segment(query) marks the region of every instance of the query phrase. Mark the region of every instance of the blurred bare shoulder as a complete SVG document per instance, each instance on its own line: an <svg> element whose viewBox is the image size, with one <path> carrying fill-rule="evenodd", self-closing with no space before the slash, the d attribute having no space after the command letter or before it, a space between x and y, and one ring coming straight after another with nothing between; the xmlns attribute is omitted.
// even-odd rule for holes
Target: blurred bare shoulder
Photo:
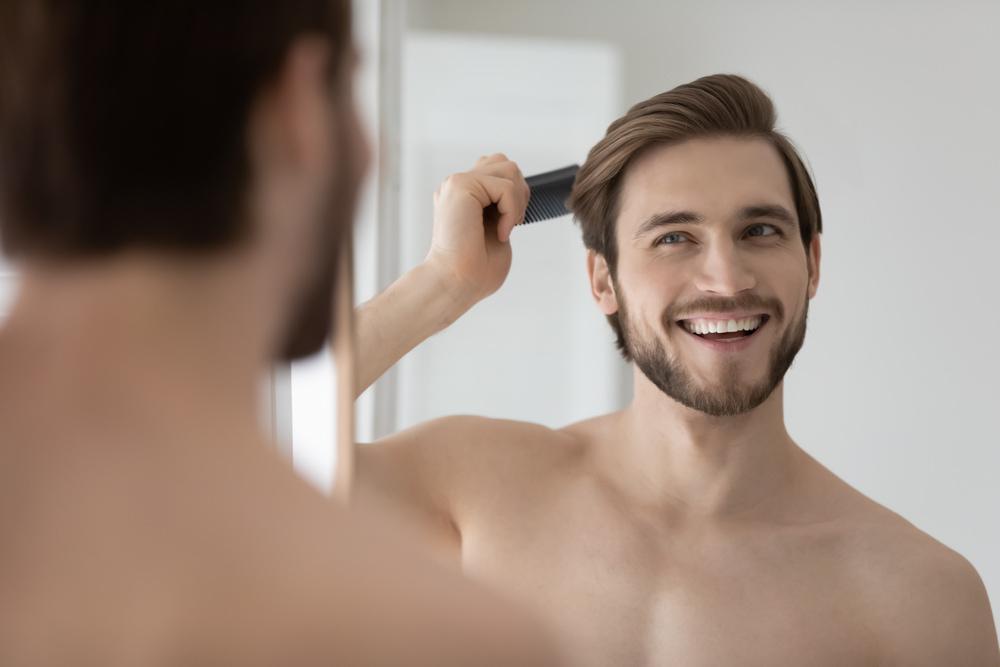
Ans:
<svg viewBox="0 0 1000 667"><path fill-rule="evenodd" d="M47 465L22 444L38 440L27 427L12 431L8 422L0 427L1 441L9 464L0 473L5 482L17 476L22 483L0 485L0 544L0 664L216 664L555 665L551 645L538 624L511 603L425 557L398 535L365 515L339 507L303 482L266 442L225 443L202 440L175 449L84 439L78 431L67 435L77 445L62 451L103 452L105 456L81 455L57 465Z"/></svg>

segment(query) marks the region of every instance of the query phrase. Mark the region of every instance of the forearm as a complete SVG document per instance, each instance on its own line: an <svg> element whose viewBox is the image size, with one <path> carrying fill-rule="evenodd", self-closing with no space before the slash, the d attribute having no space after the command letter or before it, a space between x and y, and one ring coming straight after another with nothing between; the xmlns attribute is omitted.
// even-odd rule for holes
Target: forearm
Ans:
<svg viewBox="0 0 1000 667"><path fill-rule="evenodd" d="M421 342L452 324L458 317L474 305L475 299L464 292L441 271L424 262L409 271L378 295L358 308L356 312L357 344L357 359L355 387L355 398L361 394L384 373Z"/></svg>
<svg viewBox="0 0 1000 667"><path fill-rule="evenodd" d="M425 261L407 273L373 299L356 310L357 343L355 373L355 398L386 371L421 342L450 325L477 302L499 289L509 272L512 258L509 238L514 226L524 218L530 190L518 167L500 153L479 160L471 171L453 175L446 179L435 194L434 223L431 246ZM495 224L485 224L484 209L495 204L500 217Z"/></svg>

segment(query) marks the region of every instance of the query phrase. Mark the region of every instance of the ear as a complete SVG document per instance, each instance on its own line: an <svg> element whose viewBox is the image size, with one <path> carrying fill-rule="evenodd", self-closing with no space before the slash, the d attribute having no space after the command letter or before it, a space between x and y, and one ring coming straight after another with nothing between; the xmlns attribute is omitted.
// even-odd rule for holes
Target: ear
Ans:
<svg viewBox="0 0 1000 667"><path fill-rule="evenodd" d="M609 267L604 256L592 250L587 250L587 269L593 298L605 315L615 314L618 310L617 299Z"/></svg>
<svg viewBox="0 0 1000 667"><path fill-rule="evenodd" d="M820 234L816 233L813 237L807 252L807 262L809 274L808 287L808 296L811 300L815 295L818 289L820 274L821 252L821 243Z"/></svg>

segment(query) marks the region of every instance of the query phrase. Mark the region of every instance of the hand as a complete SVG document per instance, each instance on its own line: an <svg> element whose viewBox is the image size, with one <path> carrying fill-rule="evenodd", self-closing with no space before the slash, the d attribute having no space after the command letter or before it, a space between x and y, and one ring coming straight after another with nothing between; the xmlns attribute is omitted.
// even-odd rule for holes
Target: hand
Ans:
<svg viewBox="0 0 1000 667"><path fill-rule="evenodd" d="M502 154L481 157L470 171L451 175L440 185L434 196L435 205L432 242L425 263L434 268L450 288L454 288L457 299L468 307L498 290L508 275L512 260L512 253L509 240L513 227L523 221L530 190L517 165Z"/></svg>

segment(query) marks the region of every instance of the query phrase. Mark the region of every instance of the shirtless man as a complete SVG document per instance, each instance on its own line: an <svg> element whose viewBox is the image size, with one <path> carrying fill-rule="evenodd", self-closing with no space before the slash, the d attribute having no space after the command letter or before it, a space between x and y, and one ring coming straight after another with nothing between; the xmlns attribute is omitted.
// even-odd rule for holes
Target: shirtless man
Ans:
<svg viewBox="0 0 1000 667"><path fill-rule="evenodd" d="M774 130L774 107L762 91L743 78L713 75L642 102L612 124L579 173L570 202L589 248L587 268L594 299L615 330L619 346L634 368L634 400L625 409L555 430L528 423L463 416L435 420L360 448L360 502L397 510L440 556L458 561L466 571L521 597L556 625L575 665L927 665L1000 665L993 619L983 583L967 560L847 485L791 441L783 423L783 377L803 341L808 303L816 293L820 275L820 211L811 180L791 145ZM398 358L501 285L510 266L510 230L523 211L526 186L516 166L500 154L446 180L437 194L433 242L426 261L360 310L362 388ZM498 229L483 228L482 208L494 201L503 214Z"/></svg>
<svg viewBox="0 0 1000 667"><path fill-rule="evenodd" d="M398 537L336 507L295 475L258 428L258 380L276 357L306 355L326 339L338 239L348 223L368 157L351 98L353 55L348 1L186 3L171 1L70 3L41 1L0 3L0 217L6 250L19 260L23 289L0 336L0 665L179 665L553 665L535 624L445 567L411 554Z"/></svg>

